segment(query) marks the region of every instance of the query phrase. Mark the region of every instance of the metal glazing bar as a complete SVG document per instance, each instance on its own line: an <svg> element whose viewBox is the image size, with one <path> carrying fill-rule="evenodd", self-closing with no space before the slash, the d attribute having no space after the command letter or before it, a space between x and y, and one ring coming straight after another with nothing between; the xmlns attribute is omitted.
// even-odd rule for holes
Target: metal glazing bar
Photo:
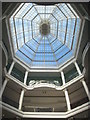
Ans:
<svg viewBox="0 0 90 120"><path fill-rule="evenodd" d="M68 18L67 17L61 9L57 6L58 8L64 15L67 19L66 30L65 35L64 44L65 44L67 31L68 22Z"/></svg>
<svg viewBox="0 0 90 120"><path fill-rule="evenodd" d="M46 19L46 7L45 5L44 14L44 19Z"/></svg>
<svg viewBox="0 0 90 120"><path fill-rule="evenodd" d="M66 41L67 31L68 23L68 19L67 18L66 29L64 41L64 45Z"/></svg>
<svg viewBox="0 0 90 120"><path fill-rule="evenodd" d="M36 51L37 51L40 44L43 37L44 36L42 36L36 49ZM34 60L36 53L35 53L33 57L32 61L30 65L31 65Z"/></svg>
<svg viewBox="0 0 90 120"><path fill-rule="evenodd" d="M17 49L19 49L19 47L17 37L16 29L15 22L14 18L13 17L14 26L16 38Z"/></svg>
<svg viewBox="0 0 90 120"><path fill-rule="evenodd" d="M33 4L32 7L26 12L22 18L23 20L24 18L29 11L33 8ZM25 20L26 20L26 19L25 18Z"/></svg>
<svg viewBox="0 0 90 120"><path fill-rule="evenodd" d="M44 64L45 62L45 35L44 37Z"/></svg>
<svg viewBox="0 0 90 120"><path fill-rule="evenodd" d="M71 51L70 49L69 51L62 56L58 59L57 58L57 62L59 60Z"/></svg>
<svg viewBox="0 0 90 120"><path fill-rule="evenodd" d="M61 5L64 10L65 10L68 15L69 17L70 15L69 14L65 9L63 5ZM66 5L66 4L65 3L65 5Z"/></svg>
<svg viewBox="0 0 90 120"><path fill-rule="evenodd" d="M27 31L23 31L26 32L32 31L33 30L28 30ZM18 35L22 33L22 32L20 33L18 33ZM34 30L38 30L39 29L34 29ZM16 35L15 34L15 36L16 36Z"/></svg>
<svg viewBox="0 0 90 120"><path fill-rule="evenodd" d="M68 19L64 12L60 9L58 5L56 5L57 7L62 13L65 17L66 18Z"/></svg>
<svg viewBox="0 0 90 120"><path fill-rule="evenodd" d="M16 15L22 8L25 4L26 3L24 3L19 10L15 13L14 18Z"/></svg>
<svg viewBox="0 0 90 120"><path fill-rule="evenodd" d="M35 62L44 62L43 60L32 60ZM46 60L45 62L56 62L53 60Z"/></svg>
<svg viewBox="0 0 90 120"><path fill-rule="evenodd" d="M25 44L25 39L24 28L23 20L22 18L22 22L23 34L24 42Z"/></svg>
<svg viewBox="0 0 90 120"><path fill-rule="evenodd" d="M76 19L76 15L74 13L67 4L66 5L73 14L75 17Z"/></svg>
<svg viewBox="0 0 90 120"><path fill-rule="evenodd" d="M42 19L35 6L34 7L41 20L42 22Z"/></svg>
<svg viewBox="0 0 90 120"><path fill-rule="evenodd" d="M38 54L45 53L43 52L35 52ZM54 53L52 52L44 52L49 54L50 53Z"/></svg>
<svg viewBox="0 0 90 120"><path fill-rule="evenodd" d="M35 36L34 37L38 37L36 36L40 35L40 33ZM36 38L32 38L34 39Z"/></svg>
<svg viewBox="0 0 90 120"><path fill-rule="evenodd" d="M29 59L32 61L32 59L24 53L19 49L19 51Z"/></svg>
<svg viewBox="0 0 90 120"><path fill-rule="evenodd" d="M57 52L60 48L64 46L64 44L62 45L53 52Z"/></svg>
<svg viewBox="0 0 90 120"><path fill-rule="evenodd" d="M33 39L37 44L39 44L34 38Z"/></svg>
<svg viewBox="0 0 90 120"><path fill-rule="evenodd" d="M51 42L52 43L57 39L52 33L49 33L54 37L55 37L55 38L56 39Z"/></svg>
<svg viewBox="0 0 90 120"><path fill-rule="evenodd" d="M58 32L59 22L57 20L57 32L56 30L57 34L56 37L58 37Z"/></svg>
<svg viewBox="0 0 90 120"><path fill-rule="evenodd" d="M53 50L53 55L57 64L57 66L59 66L57 61L56 56L53 49L52 45L50 44L52 52ZM48 42L49 40L47 36ZM49 43L50 43L50 42L49 41Z"/></svg>
<svg viewBox="0 0 90 120"><path fill-rule="evenodd" d="M57 22L51 22L50 20L50 24L53 24Z"/></svg>
<svg viewBox="0 0 90 120"><path fill-rule="evenodd" d="M25 48L24 48L26 51L32 55L32 53L28 50Z"/></svg>
<svg viewBox="0 0 90 120"><path fill-rule="evenodd" d="M66 32L65 31L58 29L58 31L62 32ZM56 29L49 29L51 30L55 30L56 32Z"/></svg>
<svg viewBox="0 0 90 120"><path fill-rule="evenodd" d="M49 43L51 44L58 38L56 38L51 42Z"/></svg>
<svg viewBox="0 0 90 120"><path fill-rule="evenodd" d="M77 17L76 16L67 4L66 5L70 10L72 12L76 19L75 18L75 23L74 27L73 36L72 40L71 49L72 50L74 37L76 26L77 21Z"/></svg>
<svg viewBox="0 0 90 120"><path fill-rule="evenodd" d="M26 46L34 52L37 52L34 50L29 46L27 46L29 45L25 43Z"/></svg>
<svg viewBox="0 0 90 120"><path fill-rule="evenodd" d="M49 18L48 18L48 21L52 14L56 8L55 6L54 9L52 10L52 13L51 12ZM56 5L55 5L56 6Z"/></svg>
<svg viewBox="0 0 90 120"><path fill-rule="evenodd" d="M34 17L31 21L32 22L39 14L39 13L35 16Z"/></svg>
<svg viewBox="0 0 90 120"><path fill-rule="evenodd" d="M33 37L33 27L32 22L31 20L31 24L32 34L32 39Z"/></svg>
<svg viewBox="0 0 90 120"><path fill-rule="evenodd" d="M77 18L76 18L74 28L72 41L71 48L71 51L73 47L74 37L76 28Z"/></svg>

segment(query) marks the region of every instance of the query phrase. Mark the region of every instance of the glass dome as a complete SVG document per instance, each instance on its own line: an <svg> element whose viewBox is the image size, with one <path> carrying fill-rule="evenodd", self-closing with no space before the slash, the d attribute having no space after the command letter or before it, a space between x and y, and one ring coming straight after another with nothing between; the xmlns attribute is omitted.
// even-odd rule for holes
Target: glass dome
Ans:
<svg viewBox="0 0 90 120"><path fill-rule="evenodd" d="M9 19L11 31L11 34L13 45L15 56L16 57L27 65L31 68L58 68L63 64L75 56L75 53L77 49L79 33L80 30L81 20L80 18L71 6L70 4L61 3L59 4L45 6L43 5L39 5L32 3L21 3L19 7L16 10L11 16Z"/></svg>

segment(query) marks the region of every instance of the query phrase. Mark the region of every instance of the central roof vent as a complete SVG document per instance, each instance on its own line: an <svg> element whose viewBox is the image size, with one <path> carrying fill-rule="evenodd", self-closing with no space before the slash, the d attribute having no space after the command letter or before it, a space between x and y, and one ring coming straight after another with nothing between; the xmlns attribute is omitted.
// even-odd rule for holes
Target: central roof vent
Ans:
<svg viewBox="0 0 90 120"><path fill-rule="evenodd" d="M40 31L41 35L45 35L44 36L49 34L50 32L50 23L47 21L43 21L42 23L41 21L40 27Z"/></svg>

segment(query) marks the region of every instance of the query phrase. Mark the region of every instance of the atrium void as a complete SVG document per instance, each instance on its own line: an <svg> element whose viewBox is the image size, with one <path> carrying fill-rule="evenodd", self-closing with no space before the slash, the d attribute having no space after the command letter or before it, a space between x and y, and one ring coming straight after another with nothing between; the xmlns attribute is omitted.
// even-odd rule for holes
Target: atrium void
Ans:
<svg viewBox="0 0 90 120"><path fill-rule="evenodd" d="M24 3L19 2L13 3L3 2L2 5L2 38L0 44L0 48L2 51L2 69L1 67L2 73L1 80L2 82L0 92L0 105L2 110L1 117L2 120L12 119L13 120L27 120L37 119L37 120L41 118L47 120L51 117L51 120L60 119L58 120L86 119L90 118L89 114L90 110L90 91L89 68L90 68L89 64L90 58L87 56L90 56L90 36L88 35L89 31L88 29L90 25L90 18L88 8L88 4L84 3L85 4L79 3L66 3L50 2Z"/></svg>

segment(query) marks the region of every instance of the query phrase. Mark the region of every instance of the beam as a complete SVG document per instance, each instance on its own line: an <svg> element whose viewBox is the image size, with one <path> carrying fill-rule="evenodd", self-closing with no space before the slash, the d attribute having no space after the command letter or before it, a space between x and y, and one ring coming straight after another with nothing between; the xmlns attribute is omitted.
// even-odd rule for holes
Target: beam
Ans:
<svg viewBox="0 0 90 120"><path fill-rule="evenodd" d="M9 69L8 74L10 75L15 64L15 61L13 61Z"/></svg>
<svg viewBox="0 0 90 120"><path fill-rule="evenodd" d="M2 87L0 91L0 100L1 98L3 93L7 84L8 80L9 79L5 79Z"/></svg>

